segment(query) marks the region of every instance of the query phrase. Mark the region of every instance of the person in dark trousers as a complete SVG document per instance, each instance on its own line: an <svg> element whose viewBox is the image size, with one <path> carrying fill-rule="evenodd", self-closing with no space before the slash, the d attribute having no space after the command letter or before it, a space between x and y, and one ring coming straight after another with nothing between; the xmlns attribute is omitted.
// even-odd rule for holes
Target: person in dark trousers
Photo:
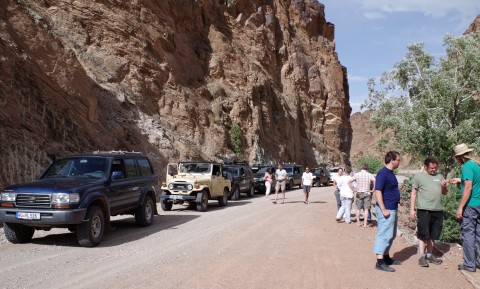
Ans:
<svg viewBox="0 0 480 289"><path fill-rule="evenodd" d="M385 157L385 166L378 172L376 176L374 193L376 198L376 203L375 208L377 215L378 228L373 250L376 255L376 269L388 272L395 272L395 269L391 268L390 265L400 265L400 262L392 259L389 254L392 245L396 235L398 219L397 212L400 199L400 194L397 179L393 171L400 165L400 156L398 152L394 151L389 151Z"/></svg>
<svg viewBox="0 0 480 289"><path fill-rule="evenodd" d="M475 247L480 248L480 160L472 155L473 149L468 148L467 144L460 144L454 147L456 160L462 165L461 178L450 179L450 183L461 183L461 199L456 214L456 218L461 221L461 230L464 262L458 265L458 269L470 272L475 272L477 268L480 268L480 254Z"/></svg>
<svg viewBox="0 0 480 289"><path fill-rule="evenodd" d="M424 168L421 172L414 175L412 183L412 188L410 202L410 216L413 221L417 216L417 230L418 244L419 266L424 267L429 267L429 263L440 265L442 260L433 256L432 252L434 247L435 240L439 240L443 225L443 216L442 195L446 195L448 191L446 185L447 183L441 173L437 172L438 160L433 157L427 157L424 162ZM415 212L415 203L417 203L417 207Z"/></svg>

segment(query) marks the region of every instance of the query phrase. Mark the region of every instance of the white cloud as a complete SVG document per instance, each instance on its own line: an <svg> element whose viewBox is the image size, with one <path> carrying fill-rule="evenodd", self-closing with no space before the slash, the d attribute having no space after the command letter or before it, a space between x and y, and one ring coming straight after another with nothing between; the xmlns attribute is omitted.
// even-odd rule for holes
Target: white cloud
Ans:
<svg viewBox="0 0 480 289"><path fill-rule="evenodd" d="M408 12L416 12L436 18L444 17L450 13L461 14L458 16L466 17L472 22L480 8L480 1L476 0L416 0L399 0L395 1L387 0L356 0L361 6L364 12L364 16L371 19L372 15L380 15L383 13Z"/></svg>
<svg viewBox="0 0 480 289"><path fill-rule="evenodd" d="M360 76L348 75L348 81L351 82L367 82L368 80L368 78L366 77Z"/></svg>
<svg viewBox="0 0 480 289"><path fill-rule="evenodd" d="M387 18L385 14L386 13L384 13L377 11L366 11L365 13L364 11L364 16L369 19L383 19Z"/></svg>

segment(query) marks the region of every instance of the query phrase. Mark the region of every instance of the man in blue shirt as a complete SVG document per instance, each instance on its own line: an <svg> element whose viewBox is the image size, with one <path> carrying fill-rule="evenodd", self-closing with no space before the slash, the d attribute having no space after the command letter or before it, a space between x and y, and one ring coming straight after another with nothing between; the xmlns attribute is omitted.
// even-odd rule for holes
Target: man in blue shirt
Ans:
<svg viewBox="0 0 480 289"><path fill-rule="evenodd" d="M394 151L389 151L385 157L385 166L378 172L376 176L374 193L376 198L376 204L375 208L377 215L377 224L378 230L374 245L374 252L376 255L377 260L375 268L387 272L394 272L396 271L388 265L398 265L401 263L392 259L389 254L389 251L396 236L398 218L397 213L398 206L400 199L400 195L397 178L393 172L399 166L400 160L400 156L398 152Z"/></svg>

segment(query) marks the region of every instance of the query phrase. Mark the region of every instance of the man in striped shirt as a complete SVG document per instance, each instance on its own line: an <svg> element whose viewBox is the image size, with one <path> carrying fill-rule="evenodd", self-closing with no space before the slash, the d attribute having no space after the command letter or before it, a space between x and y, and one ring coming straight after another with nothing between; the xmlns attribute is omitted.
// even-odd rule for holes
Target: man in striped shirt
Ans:
<svg viewBox="0 0 480 289"><path fill-rule="evenodd" d="M357 226L360 226L360 210L363 209L364 213L364 222L363 227L368 227L367 223L368 219L367 215L370 216L370 209L372 197L373 188L375 184L375 178L372 174L368 172L368 164L364 163L362 167L361 171L355 174L353 178L348 183L356 182L356 204L357 210L356 212Z"/></svg>

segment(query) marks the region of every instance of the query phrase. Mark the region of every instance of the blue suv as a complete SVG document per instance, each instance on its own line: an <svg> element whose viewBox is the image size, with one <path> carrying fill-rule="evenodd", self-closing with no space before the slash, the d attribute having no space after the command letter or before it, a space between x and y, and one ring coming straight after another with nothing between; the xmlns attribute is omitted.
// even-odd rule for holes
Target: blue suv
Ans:
<svg viewBox="0 0 480 289"><path fill-rule="evenodd" d="M105 228L110 226L110 216L125 214L134 214L137 225L142 226L147 226L151 225L157 212L156 203L160 201L159 183L148 158L140 153L131 153L120 151L110 151L74 155L54 160L48 167L38 180L28 183L9 186L0 193L0 221L4 222L4 232L7 239L13 243L22 243L29 242L32 238L35 230L48 230L54 227L68 228L71 232L76 232L77 239L80 246L91 247L98 245L102 240Z"/></svg>

